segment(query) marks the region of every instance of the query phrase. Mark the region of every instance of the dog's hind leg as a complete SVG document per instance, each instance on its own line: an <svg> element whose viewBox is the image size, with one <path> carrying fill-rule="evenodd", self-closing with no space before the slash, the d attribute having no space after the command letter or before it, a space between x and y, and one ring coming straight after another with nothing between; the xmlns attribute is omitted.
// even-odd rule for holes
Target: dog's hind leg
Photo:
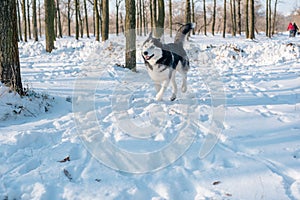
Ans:
<svg viewBox="0 0 300 200"><path fill-rule="evenodd" d="M176 77L175 76L176 71L173 71L171 79L172 85L172 95L170 99L172 101L174 101L176 99L177 91Z"/></svg>
<svg viewBox="0 0 300 200"><path fill-rule="evenodd" d="M177 69L180 74L181 74L182 78L182 83L181 90L184 94L187 90L187 70L185 70L181 67L182 68Z"/></svg>
<svg viewBox="0 0 300 200"><path fill-rule="evenodd" d="M187 74L188 73L184 72L182 74L182 85L181 90L184 94L187 90Z"/></svg>

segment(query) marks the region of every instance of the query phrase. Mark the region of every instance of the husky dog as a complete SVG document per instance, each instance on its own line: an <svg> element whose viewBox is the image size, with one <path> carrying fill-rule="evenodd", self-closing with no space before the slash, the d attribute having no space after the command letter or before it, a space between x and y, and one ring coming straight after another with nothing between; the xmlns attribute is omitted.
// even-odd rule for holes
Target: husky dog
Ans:
<svg viewBox="0 0 300 200"><path fill-rule="evenodd" d="M186 52L183 47L184 40L187 33L194 28L194 23L188 23L180 28L175 37L174 43L170 43L166 44L162 43L159 39L153 37L151 32L147 40L143 43L142 50L142 56L148 71L149 75L154 82L157 93L155 99L159 101L162 100L163 95L171 80L172 86L172 95L170 99L173 102L176 98L177 90L177 86L175 76L177 70L182 76L182 86L181 88L182 92L186 92L187 88L187 72L189 69L189 60Z"/></svg>

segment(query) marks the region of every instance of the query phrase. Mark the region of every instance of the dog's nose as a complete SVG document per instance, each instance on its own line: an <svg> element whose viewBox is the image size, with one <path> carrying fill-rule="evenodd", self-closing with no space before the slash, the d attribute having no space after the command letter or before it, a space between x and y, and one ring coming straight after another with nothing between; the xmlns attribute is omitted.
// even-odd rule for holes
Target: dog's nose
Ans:
<svg viewBox="0 0 300 200"><path fill-rule="evenodd" d="M148 52L146 51L143 52L144 55L148 55Z"/></svg>

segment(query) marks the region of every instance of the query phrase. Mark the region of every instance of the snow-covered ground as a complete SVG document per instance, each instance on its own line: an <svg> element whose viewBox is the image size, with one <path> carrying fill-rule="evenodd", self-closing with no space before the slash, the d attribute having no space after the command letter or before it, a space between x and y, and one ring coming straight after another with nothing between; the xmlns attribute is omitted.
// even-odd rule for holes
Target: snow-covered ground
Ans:
<svg viewBox="0 0 300 200"><path fill-rule="evenodd" d="M286 33L270 39L258 35L256 40L252 41L239 37L223 39L219 36L192 36L185 45L191 61L191 69L188 76L188 92L184 94L179 92L178 99L173 102L169 102L170 88L164 96L164 101L158 102L154 100L155 90L138 53L137 60L137 74L118 66L124 64L125 40L123 36L111 36L108 42L96 42L92 39L81 39L77 41L73 38L58 39L55 44L57 49L50 54L45 52L44 41L23 43L19 44L23 85L28 89L28 95L21 98L0 84L0 199L149 199L153 200L172 199L194 199L198 200L207 199L300 199L300 38L288 38ZM146 37L138 37L138 50Z"/></svg>

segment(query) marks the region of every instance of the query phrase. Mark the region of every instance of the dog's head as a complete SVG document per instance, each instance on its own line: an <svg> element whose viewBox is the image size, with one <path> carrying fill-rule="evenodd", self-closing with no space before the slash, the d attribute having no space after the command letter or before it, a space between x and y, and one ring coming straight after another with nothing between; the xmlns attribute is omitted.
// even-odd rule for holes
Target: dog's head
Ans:
<svg viewBox="0 0 300 200"><path fill-rule="evenodd" d="M150 63L155 62L160 58L162 57L162 43L159 39L152 37L152 33L150 33L148 38L147 39L143 44L142 49L142 55L145 61L150 62Z"/></svg>

